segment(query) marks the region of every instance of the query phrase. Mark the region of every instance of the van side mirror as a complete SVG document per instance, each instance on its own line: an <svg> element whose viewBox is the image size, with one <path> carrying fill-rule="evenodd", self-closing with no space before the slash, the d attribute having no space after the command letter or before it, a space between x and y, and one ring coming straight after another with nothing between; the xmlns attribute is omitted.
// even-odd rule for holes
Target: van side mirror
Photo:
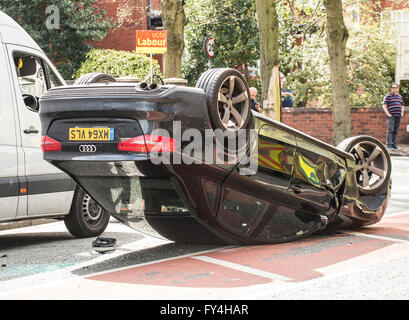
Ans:
<svg viewBox="0 0 409 320"><path fill-rule="evenodd" d="M39 110L39 104L37 99L35 96L28 94L24 94L23 97L24 102L27 108L34 112L38 112Z"/></svg>

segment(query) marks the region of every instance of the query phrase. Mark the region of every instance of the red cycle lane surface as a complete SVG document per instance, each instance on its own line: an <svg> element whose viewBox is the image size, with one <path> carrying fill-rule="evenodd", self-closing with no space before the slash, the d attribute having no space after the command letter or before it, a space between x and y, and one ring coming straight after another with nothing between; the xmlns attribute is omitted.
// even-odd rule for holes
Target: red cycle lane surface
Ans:
<svg viewBox="0 0 409 320"><path fill-rule="evenodd" d="M135 284L158 285L164 286L187 287L222 287L229 288L239 286L246 286L265 283L268 279L247 273L234 270L206 262L203 262L193 258L181 258L169 261L161 262L139 267L135 267L90 277L88 279Z"/></svg>
<svg viewBox="0 0 409 320"><path fill-rule="evenodd" d="M314 235L299 241L272 245L247 246L224 249L156 262L143 265L138 265L87 277L85 279L109 282L144 285L175 287L200 288L224 288L245 287L259 284L300 282L325 276L325 269L352 261L380 252L397 243L406 243L409 238L409 214L402 214L398 216L386 217L376 225L351 231L328 231Z"/></svg>

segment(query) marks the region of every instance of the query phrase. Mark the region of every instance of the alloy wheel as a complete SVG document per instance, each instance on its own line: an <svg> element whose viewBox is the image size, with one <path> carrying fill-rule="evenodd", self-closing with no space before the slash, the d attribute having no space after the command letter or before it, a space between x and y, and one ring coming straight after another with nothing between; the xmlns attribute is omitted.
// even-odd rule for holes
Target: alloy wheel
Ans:
<svg viewBox="0 0 409 320"><path fill-rule="evenodd" d="M356 164L355 169L357 182L360 189L367 192L377 188L384 183L385 179L386 179L389 168L387 157L384 151L375 143L368 141L363 141L352 147L351 152L354 156L356 160Z"/></svg>
<svg viewBox="0 0 409 320"><path fill-rule="evenodd" d="M219 117L224 127L229 130L236 131L243 127L243 123L247 120L249 107L249 98L247 88L243 81L236 76L232 75L227 78L221 85L218 94L218 111Z"/></svg>

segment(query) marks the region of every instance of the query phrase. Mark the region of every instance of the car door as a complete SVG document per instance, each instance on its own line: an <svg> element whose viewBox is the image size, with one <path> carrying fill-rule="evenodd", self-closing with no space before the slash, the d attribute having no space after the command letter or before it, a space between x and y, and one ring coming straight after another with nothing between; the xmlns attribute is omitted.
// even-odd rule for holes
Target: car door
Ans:
<svg viewBox="0 0 409 320"><path fill-rule="evenodd" d="M308 137L296 136L297 147L294 165L294 173L291 182L290 190L294 193L300 210L311 212L315 214L319 214L330 215L336 212L339 205L335 194L345 174L345 162L343 158L339 156L321 143Z"/></svg>
<svg viewBox="0 0 409 320"><path fill-rule="evenodd" d="M43 159L43 155L40 147L41 141L41 130L38 110L34 110L33 105L28 106L23 98L29 95L35 96L37 98L47 91L51 86L58 86L64 82L56 74L53 69L43 55L39 52L35 50L15 45L7 45L7 49L11 76L15 94L16 109L19 121L18 126L20 138L17 142L17 152L24 158L25 177L27 184L27 215L49 215L65 213L69 211L73 194L73 181L64 173Z"/></svg>
<svg viewBox="0 0 409 320"><path fill-rule="evenodd" d="M280 242L284 239L291 239L303 234L305 227L305 222L301 221L296 214L294 198L294 194L289 189L294 166L296 143L295 137L278 126L266 122L258 129L258 142L257 151L250 156L251 161L257 161L257 170L249 170L249 165L239 164L223 184L221 199L218 210L217 219L220 224L231 233L259 242Z"/></svg>
<svg viewBox="0 0 409 320"><path fill-rule="evenodd" d="M15 118L13 104L12 88L8 71L6 54L0 35L0 70L4 70L0 74L0 95L3 99L0 103L0 220L7 220L16 216L19 197L18 164L17 157L16 137Z"/></svg>

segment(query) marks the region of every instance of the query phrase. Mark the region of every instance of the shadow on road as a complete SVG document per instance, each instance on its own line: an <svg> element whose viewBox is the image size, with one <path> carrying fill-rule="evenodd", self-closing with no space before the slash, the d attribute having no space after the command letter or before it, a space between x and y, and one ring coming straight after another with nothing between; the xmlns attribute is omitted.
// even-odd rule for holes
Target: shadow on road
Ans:
<svg viewBox="0 0 409 320"><path fill-rule="evenodd" d="M212 245L208 245L176 244L178 243L170 243L151 248L128 253L93 265L84 267L73 271L74 274L81 276L85 276L91 274L108 271L115 269L138 265L146 263L165 259L174 258L198 252L220 248L220 246Z"/></svg>

